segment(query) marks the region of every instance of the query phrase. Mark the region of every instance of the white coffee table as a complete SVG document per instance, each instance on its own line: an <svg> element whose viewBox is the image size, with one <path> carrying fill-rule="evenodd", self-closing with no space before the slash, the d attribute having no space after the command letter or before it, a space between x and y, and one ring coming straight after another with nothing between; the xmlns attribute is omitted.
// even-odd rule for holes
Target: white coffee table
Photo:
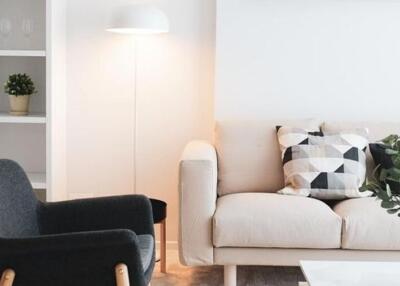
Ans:
<svg viewBox="0 0 400 286"><path fill-rule="evenodd" d="M300 261L301 268L309 286L390 286L400 286L400 262L373 262L329 261ZM299 286L308 285L300 281Z"/></svg>

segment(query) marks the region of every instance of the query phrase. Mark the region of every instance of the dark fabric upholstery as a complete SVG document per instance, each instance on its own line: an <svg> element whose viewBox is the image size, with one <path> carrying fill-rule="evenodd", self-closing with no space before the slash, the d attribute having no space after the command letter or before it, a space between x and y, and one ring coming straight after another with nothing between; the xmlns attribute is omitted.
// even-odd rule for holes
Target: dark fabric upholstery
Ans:
<svg viewBox="0 0 400 286"><path fill-rule="evenodd" d="M67 201L43 204L39 211L40 231L43 234L50 234L85 231L113 229L117 228L124 229L131 229L137 234L150 234L154 235L154 230L151 205L149 201L145 196L137 195L128 195L126 196L119 196Z"/></svg>
<svg viewBox="0 0 400 286"><path fill-rule="evenodd" d="M150 200L152 207L153 213L153 217L154 223L159 223L165 219L167 215L167 206L166 202L160 200L154 199L150 199Z"/></svg>
<svg viewBox="0 0 400 286"><path fill-rule="evenodd" d="M137 195L72 201L42 204L35 198L28 180L22 169L14 162L0 159L0 272L9 267L16 271L15 286L34 286L39 285L50 286L108 286L115 285L114 266L119 263L124 263L128 266L131 285L145 286L149 283L153 271L155 260L154 246L151 260L147 268L143 270L141 247L145 249L143 240L136 235L150 235L154 245L154 234L152 213L150 201L146 197ZM146 250L149 251L148 240Z"/></svg>
<svg viewBox="0 0 400 286"><path fill-rule="evenodd" d="M38 235L39 231L37 213L39 203L33 192L29 181L24 171L15 162L8 160L1 160L0 165L0 237L21 237Z"/></svg>
<svg viewBox="0 0 400 286"><path fill-rule="evenodd" d="M154 244L154 239L152 235L146 235L139 235L137 236L138 240L138 243L143 269L145 271L148 269L151 264L151 261L153 256L155 243Z"/></svg>

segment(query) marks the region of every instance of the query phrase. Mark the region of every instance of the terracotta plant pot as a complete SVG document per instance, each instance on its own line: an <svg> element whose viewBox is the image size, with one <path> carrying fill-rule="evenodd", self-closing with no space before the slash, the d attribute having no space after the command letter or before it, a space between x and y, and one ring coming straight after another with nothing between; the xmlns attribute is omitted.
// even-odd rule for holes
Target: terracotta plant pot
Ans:
<svg viewBox="0 0 400 286"><path fill-rule="evenodd" d="M29 110L29 107L30 95L21 95L19 96L9 95L10 109L10 114L13 115L20 116L27 115Z"/></svg>

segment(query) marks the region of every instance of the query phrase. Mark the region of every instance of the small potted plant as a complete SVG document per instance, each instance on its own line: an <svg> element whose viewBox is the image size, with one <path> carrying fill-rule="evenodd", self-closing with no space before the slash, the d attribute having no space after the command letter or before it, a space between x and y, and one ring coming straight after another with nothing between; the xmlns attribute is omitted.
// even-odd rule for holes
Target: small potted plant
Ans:
<svg viewBox="0 0 400 286"><path fill-rule="evenodd" d="M7 81L4 85L4 89L5 93L9 95L10 109L10 114L20 116L28 114L29 108L30 95L36 93L36 89L32 80L29 75L25 74L14 74L10 75Z"/></svg>

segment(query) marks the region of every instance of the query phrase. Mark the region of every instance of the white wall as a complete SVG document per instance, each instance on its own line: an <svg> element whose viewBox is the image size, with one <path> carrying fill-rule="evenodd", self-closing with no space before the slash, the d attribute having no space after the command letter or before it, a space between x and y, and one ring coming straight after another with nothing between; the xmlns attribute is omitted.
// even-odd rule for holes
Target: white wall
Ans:
<svg viewBox="0 0 400 286"><path fill-rule="evenodd" d="M383 0L318 0L297 1L293 0L218 0L217 95L215 99L217 118L254 118L311 117L354 119L378 118L396 121L400 90L400 16L400 5L397 1ZM194 138L212 138L213 118L213 62L215 23L215 0L147 0L163 8L171 22L171 34L139 39L138 44L138 192L169 201L168 240L176 240L178 215L177 182L179 156L186 142ZM69 198L133 193L133 46L130 38L104 32L113 7L137 2L126 0L69 0L67 10L67 184Z"/></svg>
<svg viewBox="0 0 400 286"><path fill-rule="evenodd" d="M319 117L323 119L340 119L399 120L398 109L400 101L400 2L389 0L314 0L301 1L293 0L246 0L218 0L217 12L216 97L216 118L221 119L239 119Z"/></svg>
<svg viewBox="0 0 400 286"><path fill-rule="evenodd" d="M46 32L47 37L46 46L46 54L47 94L51 95L46 102L46 108L49 120L46 125L47 139L47 161L46 165L47 169L47 183L48 187L47 196L47 200L52 201L64 200L67 196L66 181L67 179L66 152L66 74L66 6L67 0L47 0L46 11L47 15Z"/></svg>
<svg viewBox="0 0 400 286"><path fill-rule="evenodd" d="M138 192L167 201L169 205L168 230L168 240L177 240L178 212L177 187L178 161L184 145L190 140L196 138L206 139L212 137L213 117L213 63L215 20L215 0L161 0L157 1L142 1L156 4L168 14L171 26L171 34L137 39L138 67L138 167ZM67 186L69 198L125 194L131 194L133 190L133 63L134 46L130 37L112 34L104 31L113 9L117 6L136 2L125 0L69 0L67 10Z"/></svg>

